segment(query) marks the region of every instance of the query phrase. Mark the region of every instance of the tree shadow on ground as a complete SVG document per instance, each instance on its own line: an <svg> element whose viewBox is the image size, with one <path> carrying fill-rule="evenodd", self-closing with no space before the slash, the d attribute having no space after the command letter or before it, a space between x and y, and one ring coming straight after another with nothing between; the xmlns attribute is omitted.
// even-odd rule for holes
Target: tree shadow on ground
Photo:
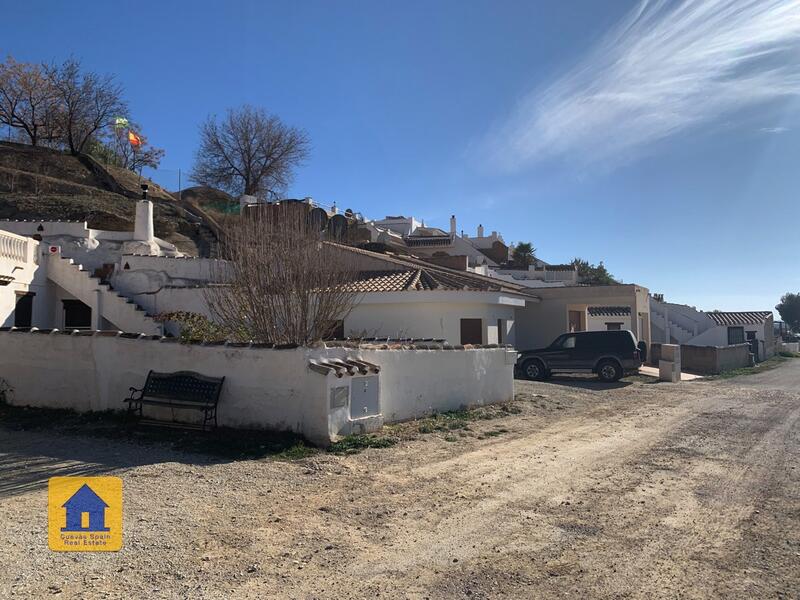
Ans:
<svg viewBox="0 0 800 600"><path fill-rule="evenodd" d="M118 413L75 413L70 411L20 407L0 403L0 498L46 487L48 478L56 476L94 476L143 465L170 462L202 465L271 457L292 459L307 456L318 451L299 435L283 432L231 430L224 428L211 432L160 427L145 427L128 424Z"/></svg>

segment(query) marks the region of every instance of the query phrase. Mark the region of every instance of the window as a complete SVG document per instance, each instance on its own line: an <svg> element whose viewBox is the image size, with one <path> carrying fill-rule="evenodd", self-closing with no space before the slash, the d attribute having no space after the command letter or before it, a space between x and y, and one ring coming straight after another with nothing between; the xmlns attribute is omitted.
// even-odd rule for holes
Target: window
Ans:
<svg viewBox="0 0 800 600"><path fill-rule="evenodd" d="M621 330L622 326L622 323L618 322L607 322L606 325L608 331L617 330Z"/></svg>
<svg viewBox="0 0 800 600"><path fill-rule="evenodd" d="M483 344L482 327L482 319L466 318L460 319L461 344Z"/></svg>
<svg viewBox="0 0 800 600"><path fill-rule="evenodd" d="M92 312L90 307L78 300L62 300L64 311L64 329L90 329L92 326Z"/></svg>
<svg viewBox="0 0 800 600"><path fill-rule="evenodd" d="M497 319L497 327L498 331L497 342L499 344L505 344L505 338L504 323L502 319Z"/></svg>
<svg viewBox="0 0 800 600"><path fill-rule="evenodd" d="M728 327L728 345L739 344L744 343L745 339L743 327Z"/></svg>
<svg viewBox="0 0 800 600"><path fill-rule="evenodd" d="M32 312L34 293L17 294L14 316L14 327L31 327L32 323Z"/></svg>
<svg viewBox="0 0 800 600"><path fill-rule="evenodd" d="M576 336L572 335L565 335L557 340L554 344L554 347L562 349L570 349L575 348L576 344Z"/></svg>

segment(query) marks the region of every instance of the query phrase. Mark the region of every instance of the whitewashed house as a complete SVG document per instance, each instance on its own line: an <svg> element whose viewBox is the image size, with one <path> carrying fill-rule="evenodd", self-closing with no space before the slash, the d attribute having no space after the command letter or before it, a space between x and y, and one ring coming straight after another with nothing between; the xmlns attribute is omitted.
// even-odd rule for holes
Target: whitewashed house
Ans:
<svg viewBox="0 0 800 600"><path fill-rule="evenodd" d="M122 257L131 252L168 257L181 257L175 246L153 236L152 203L144 199L136 204L136 228L130 232L106 231L87 228L86 222L38 221L0 221L0 238L8 249L0 267L7 272L8 283L0 292L0 316L5 327L36 327L42 329L114 329L152 334L160 333L163 329L131 298L120 294L109 281L117 267L123 268Z"/></svg>
<svg viewBox="0 0 800 600"><path fill-rule="evenodd" d="M652 337L654 342L682 344L682 345L723 347L737 344L748 343L757 360L763 360L775 354L774 318L772 311L761 311L703 312L691 306L666 302L660 297L650 298Z"/></svg>
<svg viewBox="0 0 800 600"><path fill-rule="evenodd" d="M2 304L4 326L68 329L112 329L157 334L165 333L164 325L152 318L162 313L184 311L210 316L204 292L219 266L217 259L184 257L171 245L153 236L151 202L137 202L137 220L134 232L112 232L89 229L81 222L0 221L7 249L6 269L10 283ZM515 311L539 300L526 287L477 274L444 267L412 257L383 254L341 245L333 246L354 256L359 269L357 306L344 318L337 333L341 337L427 338L443 340L451 344L514 344L516 340Z"/></svg>

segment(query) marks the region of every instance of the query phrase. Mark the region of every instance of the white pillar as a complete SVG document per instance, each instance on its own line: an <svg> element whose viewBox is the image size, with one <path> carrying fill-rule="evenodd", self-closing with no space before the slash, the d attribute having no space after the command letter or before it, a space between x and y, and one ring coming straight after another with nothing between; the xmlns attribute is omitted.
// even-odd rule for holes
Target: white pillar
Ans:
<svg viewBox="0 0 800 600"><path fill-rule="evenodd" d="M482 224L479 224L478 228L477 229L477 237L483 237L484 235L484 229Z"/></svg>
<svg viewBox="0 0 800 600"><path fill-rule="evenodd" d="M94 300L91 306L91 328L94 330L102 330L102 292L100 289L96 289L94 295Z"/></svg>
<svg viewBox="0 0 800 600"><path fill-rule="evenodd" d="M150 242L154 240L153 209L152 201L147 200L139 200L136 205L136 215L134 235L134 240Z"/></svg>
<svg viewBox="0 0 800 600"><path fill-rule="evenodd" d="M456 219L455 215L451 215L450 222L450 234L453 236L457 235L456 234Z"/></svg>
<svg viewBox="0 0 800 600"><path fill-rule="evenodd" d="M248 205L256 204L258 201L257 197L252 195L242 195L239 200L240 202L240 209L244 209Z"/></svg>

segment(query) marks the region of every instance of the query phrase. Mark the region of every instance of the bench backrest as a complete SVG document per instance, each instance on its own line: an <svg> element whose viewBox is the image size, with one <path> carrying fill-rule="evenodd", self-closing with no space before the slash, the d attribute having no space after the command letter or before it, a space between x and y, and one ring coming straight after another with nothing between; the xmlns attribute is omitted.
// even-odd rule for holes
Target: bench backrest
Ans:
<svg viewBox="0 0 800 600"><path fill-rule="evenodd" d="M222 386L225 378L208 377L192 371L183 371L171 373L161 373L150 370L143 391L143 397L148 397L178 400L182 402L196 402L200 404L217 404Z"/></svg>

